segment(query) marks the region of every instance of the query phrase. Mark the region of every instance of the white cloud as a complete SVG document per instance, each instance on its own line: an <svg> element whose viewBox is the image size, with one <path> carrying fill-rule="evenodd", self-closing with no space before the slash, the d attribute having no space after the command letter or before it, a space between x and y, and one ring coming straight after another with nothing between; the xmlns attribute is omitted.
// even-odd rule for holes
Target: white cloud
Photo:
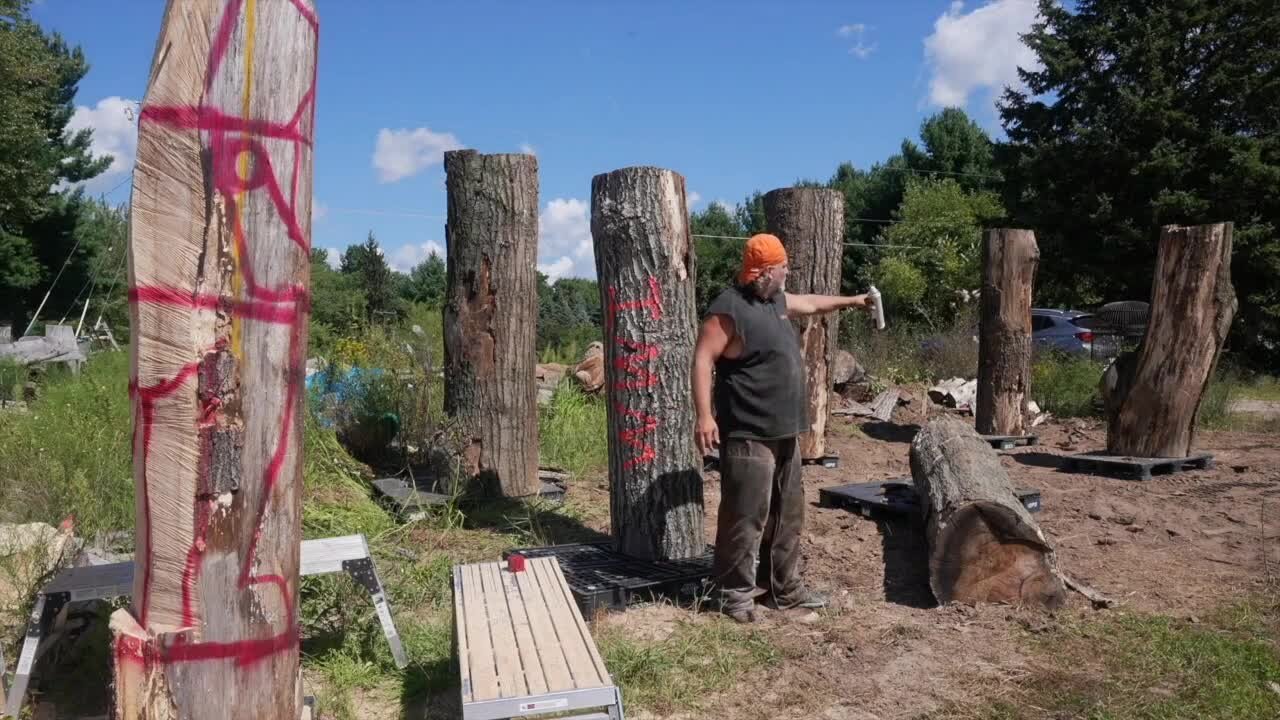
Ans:
<svg viewBox="0 0 1280 720"><path fill-rule="evenodd" d="M997 94L1007 86L1022 86L1017 74L1018 66L1028 69L1040 67L1036 55L1022 40L1020 35L1028 31L1038 15L1036 0L994 0L965 14L962 1L956 0L945 13L936 20L933 33L924 40L926 62L930 67L929 102L938 106L963 106L973 92L985 88Z"/></svg>
<svg viewBox="0 0 1280 720"><path fill-rule="evenodd" d="M537 155L537 151L535 147L530 144L526 142L520 144L519 148L519 152L523 154Z"/></svg>
<svg viewBox="0 0 1280 720"><path fill-rule="evenodd" d="M445 248L437 241L428 241L417 244L404 244L394 249L388 257L388 264L395 270L408 273L412 268L428 258L433 252L442 258L446 255Z"/></svg>
<svg viewBox="0 0 1280 720"><path fill-rule="evenodd" d="M462 148L461 144L452 133L437 133L424 126L414 129L395 129L381 128L378 134L372 164L378 172L379 183L391 183L413 176L434 165L442 163L444 152Z"/></svg>
<svg viewBox="0 0 1280 720"><path fill-rule="evenodd" d="M573 275L574 261L566 255L551 263L538 263L537 270L548 277L548 282L553 283L557 280L564 277L569 277Z"/></svg>
<svg viewBox="0 0 1280 720"><path fill-rule="evenodd" d="M312 204L312 217L313 223L324 220L328 214L328 206L313 199Z"/></svg>
<svg viewBox="0 0 1280 720"><path fill-rule="evenodd" d="M82 184L90 194L108 191L117 186L132 169L136 154L138 101L112 96L100 100L95 107L77 106L66 130L69 135L86 128L92 129L92 155L111 157L112 161L108 169L98 176Z"/></svg>
<svg viewBox="0 0 1280 720"><path fill-rule="evenodd" d="M701 195L695 191L687 191L687 205L690 210L702 200Z"/></svg>
<svg viewBox="0 0 1280 720"><path fill-rule="evenodd" d="M326 261L330 268L334 270L340 270L342 257L342 252L336 249L328 248L326 255Z"/></svg>
<svg viewBox="0 0 1280 720"><path fill-rule="evenodd" d="M842 37L852 39L855 44L847 51L859 59L865 59L873 53L877 46L873 43L869 45L865 42L868 26L862 23L853 23L840 26L837 30L837 34Z"/></svg>
<svg viewBox="0 0 1280 720"><path fill-rule="evenodd" d="M560 277L595 277L594 251L590 229L589 205L586 201L574 198L557 198L548 202L539 215L539 269L554 280Z"/></svg>

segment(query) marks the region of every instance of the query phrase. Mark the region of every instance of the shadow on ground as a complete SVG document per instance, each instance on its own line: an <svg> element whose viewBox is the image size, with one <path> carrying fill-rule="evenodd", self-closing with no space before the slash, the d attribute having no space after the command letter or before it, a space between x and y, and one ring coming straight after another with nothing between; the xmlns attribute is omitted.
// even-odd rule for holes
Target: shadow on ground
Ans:
<svg viewBox="0 0 1280 720"><path fill-rule="evenodd" d="M926 609L936 607L936 602L929 585L928 551L923 520L917 517L887 516L882 515L875 518L877 528L881 535L884 564L883 587L886 601L908 607Z"/></svg>
<svg viewBox="0 0 1280 720"><path fill-rule="evenodd" d="M1063 458L1057 455L1043 452L1022 452L1007 455L1016 462L1023 465L1034 467L1053 469L1058 469L1062 464Z"/></svg>
<svg viewBox="0 0 1280 720"><path fill-rule="evenodd" d="M875 421L864 423L861 427L862 432L871 438L887 442L900 443L910 443L919 431L921 426L913 424L903 425L890 422L881 422Z"/></svg>

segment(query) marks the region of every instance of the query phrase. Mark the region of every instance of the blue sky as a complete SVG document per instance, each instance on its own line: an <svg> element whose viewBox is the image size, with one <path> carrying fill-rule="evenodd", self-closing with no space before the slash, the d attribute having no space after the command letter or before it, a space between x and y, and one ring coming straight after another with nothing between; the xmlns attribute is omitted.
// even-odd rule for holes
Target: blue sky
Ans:
<svg viewBox="0 0 1280 720"><path fill-rule="evenodd" d="M1018 39L1035 17L1035 0L854 2L730 0L617 2L578 0L440 2L315 0L321 23L312 244L337 250L375 233L393 266L405 271L434 248L443 252L445 201L441 152L457 146L488 152L534 151L539 157L541 220L539 267L553 276L593 276L588 218L591 177L628 165L658 165L684 174L694 210L716 201L737 202L752 191L787 186L799 178L826 179L841 160L865 167L894 153L904 137L916 137L920 121L945 105L960 105L993 133L1000 132L991 99L1033 57ZM129 107L142 99L164 0L43 0L32 11L38 22L84 48L92 68L78 89L76 126L95 127L96 148L117 158L110 172L90 183L89 190L126 202L136 133Z"/></svg>

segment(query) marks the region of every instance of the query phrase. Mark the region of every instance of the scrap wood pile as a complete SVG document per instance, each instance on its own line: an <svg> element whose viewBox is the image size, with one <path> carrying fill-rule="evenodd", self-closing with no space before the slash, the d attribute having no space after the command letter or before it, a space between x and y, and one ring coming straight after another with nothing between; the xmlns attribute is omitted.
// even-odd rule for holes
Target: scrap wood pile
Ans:
<svg viewBox="0 0 1280 720"><path fill-rule="evenodd" d="M593 342L588 347L581 361L572 367L557 363L539 364L535 366L535 378L538 390L538 404L543 405L549 403L556 389L562 381L568 378L575 382L581 391L588 394L598 394L604 388L604 356L602 342Z"/></svg>

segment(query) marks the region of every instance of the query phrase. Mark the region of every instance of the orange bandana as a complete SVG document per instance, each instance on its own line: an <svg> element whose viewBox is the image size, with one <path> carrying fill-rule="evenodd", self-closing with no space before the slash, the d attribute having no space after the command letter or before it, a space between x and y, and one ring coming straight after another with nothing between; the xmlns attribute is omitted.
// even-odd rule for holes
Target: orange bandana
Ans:
<svg viewBox="0 0 1280 720"><path fill-rule="evenodd" d="M780 240L772 234L756 234L747 241L743 254L743 266L738 278L739 284L745 285L753 281L765 270L771 267L787 264L787 254Z"/></svg>

